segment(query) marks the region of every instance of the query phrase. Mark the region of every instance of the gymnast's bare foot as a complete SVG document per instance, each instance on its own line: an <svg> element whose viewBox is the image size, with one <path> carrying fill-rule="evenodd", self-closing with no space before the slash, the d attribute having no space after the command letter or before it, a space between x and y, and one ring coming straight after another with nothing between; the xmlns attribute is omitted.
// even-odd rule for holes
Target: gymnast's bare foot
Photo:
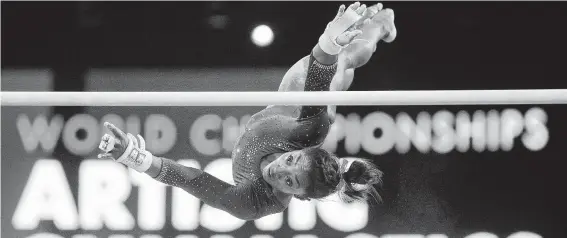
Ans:
<svg viewBox="0 0 567 238"><path fill-rule="evenodd" d="M368 62L375 51L377 43L381 40L388 43L392 42L397 37L397 31L394 22L394 11L391 9L382 9L382 3L377 4L367 8L366 19L357 27L362 30L362 34L355 39L340 55L340 60L344 61L348 68L357 68L363 66Z"/></svg>

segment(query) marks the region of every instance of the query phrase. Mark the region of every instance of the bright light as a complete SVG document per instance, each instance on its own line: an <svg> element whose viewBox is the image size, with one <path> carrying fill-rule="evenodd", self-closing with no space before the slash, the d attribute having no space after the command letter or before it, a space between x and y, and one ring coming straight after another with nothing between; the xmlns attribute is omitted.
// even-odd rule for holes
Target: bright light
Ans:
<svg viewBox="0 0 567 238"><path fill-rule="evenodd" d="M264 47L270 45L273 41L274 35L272 30L269 26L265 25L258 25L260 26L256 26L252 32L251 37L253 43L260 47Z"/></svg>

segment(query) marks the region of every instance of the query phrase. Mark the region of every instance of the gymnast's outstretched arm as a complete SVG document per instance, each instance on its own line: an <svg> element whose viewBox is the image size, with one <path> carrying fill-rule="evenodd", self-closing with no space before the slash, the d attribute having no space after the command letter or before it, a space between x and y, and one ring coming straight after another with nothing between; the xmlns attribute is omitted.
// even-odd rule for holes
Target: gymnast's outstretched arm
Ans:
<svg viewBox="0 0 567 238"><path fill-rule="evenodd" d="M156 180L165 184L181 188L210 206L225 211L238 218L245 220L253 220L265 215L261 213L259 204L261 203L254 194L254 188L250 185L235 186L225 182L199 169L185 166L178 163L170 159L154 156L145 150L145 143L142 137L136 138L130 134L126 134L111 123L105 123L105 125L113 134L116 141L112 142L112 150L105 150L104 142L108 142L110 136L106 135L103 138L100 149L108 152L99 154L99 158L104 159L112 159L140 172L144 172Z"/></svg>

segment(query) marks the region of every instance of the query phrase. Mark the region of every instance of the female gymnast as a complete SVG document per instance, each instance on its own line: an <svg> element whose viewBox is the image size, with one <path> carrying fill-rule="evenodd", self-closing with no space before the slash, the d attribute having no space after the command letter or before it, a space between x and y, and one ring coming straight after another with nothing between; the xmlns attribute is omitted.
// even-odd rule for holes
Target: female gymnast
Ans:
<svg viewBox="0 0 567 238"><path fill-rule="evenodd" d="M140 172L145 173L162 183L181 188L211 206L225 211L242 220L254 220L272 214L283 212L293 197L304 200L323 198L335 192L346 202L371 198L381 199L373 185L381 183L382 172L374 165L366 160L358 159L349 164L344 160L320 148L334 120L335 108L323 106L270 106L252 116L246 126L245 132L239 137L232 152L234 185L225 182L201 170L181 165L172 160L155 156L145 150L145 140L139 135L135 137L131 134L127 134L108 122L104 123L114 136L105 134L99 147L103 152L98 157L112 159ZM395 28L393 22L393 12L389 9L382 10L381 3L368 8L358 2L350 5L347 10L343 4L334 20L330 22L309 56L296 63L285 75L278 91L312 91L347 90L352 80L354 68L364 65L373 53L379 40L390 42L395 38Z"/></svg>

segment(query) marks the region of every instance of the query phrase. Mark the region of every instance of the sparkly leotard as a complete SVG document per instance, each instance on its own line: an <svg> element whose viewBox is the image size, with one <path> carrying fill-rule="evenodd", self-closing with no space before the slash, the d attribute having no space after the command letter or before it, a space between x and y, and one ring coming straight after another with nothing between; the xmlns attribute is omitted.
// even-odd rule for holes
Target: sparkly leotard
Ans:
<svg viewBox="0 0 567 238"><path fill-rule="evenodd" d="M233 177L236 185L232 185L200 170L183 166L168 159L162 159L162 170L155 179L164 183L181 188L198 198L208 205L225 211L240 219L249 220L257 219L272 214L281 212L286 209L287 204L282 204L273 193L270 185L263 179L260 164L263 158L270 154L287 152L321 144L324 140L332 123L325 106L273 106L265 109L253 115L247 124L245 131L238 140L232 153L233 165ZM314 57L310 55L308 71L304 91L327 91L337 68L336 63L332 65L324 65L317 62Z"/></svg>

